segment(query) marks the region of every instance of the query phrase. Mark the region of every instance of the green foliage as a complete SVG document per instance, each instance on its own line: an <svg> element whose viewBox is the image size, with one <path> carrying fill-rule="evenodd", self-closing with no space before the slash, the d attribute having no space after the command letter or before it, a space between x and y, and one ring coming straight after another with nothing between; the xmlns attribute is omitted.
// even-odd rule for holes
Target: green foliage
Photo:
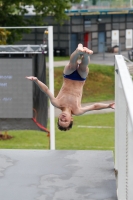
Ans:
<svg viewBox="0 0 133 200"><path fill-rule="evenodd" d="M33 0L20 0L22 1L16 0L4 0L0 1L0 26L4 27L7 26L11 26L11 27L15 26L19 26L44 25L44 18L49 15L54 16L55 21L57 21L60 23L61 23L68 18L64 11L70 8L72 3L80 2L80 0L49 0L39 0L41 1ZM9 38L8 41L9 44L21 39L22 33L26 31L27 33L27 30L17 30L19 29L11 31L11 33L12 33ZM24 15L28 13L27 8L26 10L25 5L28 6L34 6L34 12L37 14L31 17L24 17Z"/></svg>
<svg viewBox="0 0 133 200"><path fill-rule="evenodd" d="M1 44L5 45L7 43L7 39L8 37L11 33L8 31L2 28L0 30L0 45L3 45Z"/></svg>

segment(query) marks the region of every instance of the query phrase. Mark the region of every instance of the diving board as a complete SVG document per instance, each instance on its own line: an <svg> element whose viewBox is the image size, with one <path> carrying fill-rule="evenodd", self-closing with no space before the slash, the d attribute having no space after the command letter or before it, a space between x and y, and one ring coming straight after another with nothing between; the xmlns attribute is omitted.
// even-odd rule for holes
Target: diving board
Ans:
<svg viewBox="0 0 133 200"><path fill-rule="evenodd" d="M114 171L114 166L113 155L112 151L100 151L78 150L57 150L53 151L47 150L5 150L0 149L0 199L5 200L72 200L117 200L116 193L116 183Z"/></svg>

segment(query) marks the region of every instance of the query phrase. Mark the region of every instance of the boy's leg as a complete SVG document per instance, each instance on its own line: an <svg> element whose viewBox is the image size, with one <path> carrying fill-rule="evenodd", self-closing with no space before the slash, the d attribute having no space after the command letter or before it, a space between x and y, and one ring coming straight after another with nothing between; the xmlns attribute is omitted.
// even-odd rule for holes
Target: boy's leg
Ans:
<svg viewBox="0 0 133 200"><path fill-rule="evenodd" d="M90 60L89 54L92 54L94 52L88 49L89 48L84 47L85 52L82 57L80 65L79 64L78 72L82 78L86 78L89 72L89 68L88 67Z"/></svg>
<svg viewBox="0 0 133 200"><path fill-rule="evenodd" d="M84 49L82 44L79 44L76 50L72 53L70 57L70 61L68 65L65 66L64 70L64 74L68 75L72 73L76 70L78 66L78 62L77 62L79 58L79 56L83 54L85 51L85 49Z"/></svg>

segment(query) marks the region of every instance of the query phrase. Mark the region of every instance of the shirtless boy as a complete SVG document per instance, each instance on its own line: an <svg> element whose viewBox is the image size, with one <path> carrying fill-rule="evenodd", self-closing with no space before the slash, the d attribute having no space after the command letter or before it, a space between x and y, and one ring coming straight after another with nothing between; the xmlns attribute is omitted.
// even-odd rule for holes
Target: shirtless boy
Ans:
<svg viewBox="0 0 133 200"><path fill-rule="evenodd" d="M88 111L94 110L98 110L107 108L111 108L114 109L114 103L108 104L99 103L95 103L91 105L85 107L81 107L81 103L83 88L84 84L89 72L88 63L89 65L89 54L91 54L94 52L80 44L79 44L77 48L71 55L69 64L64 68L63 75L63 83L61 88L56 98L50 91L46 85L37 79L37 77L29 76L31 77L25 77L28 79L33 81L38 85L42 92L44 92L49 98L53 106L54 106L58 108L63 112L59 115L58 120L58 128L65 131L71 129L73 124L73 120L72 115L81 115ZM79 57L81 58L81 62L79 64L78 61Z"/></svg>

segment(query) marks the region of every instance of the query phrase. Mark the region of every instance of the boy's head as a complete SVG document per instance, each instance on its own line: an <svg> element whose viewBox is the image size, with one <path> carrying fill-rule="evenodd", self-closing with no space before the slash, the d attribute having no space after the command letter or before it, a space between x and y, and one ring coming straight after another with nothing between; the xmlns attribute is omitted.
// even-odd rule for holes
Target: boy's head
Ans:
<svg viewBox="0 0 133 200"><path fill-rule="evenodd" d="M57 126L58 124L58 128L62 131L66 131L72 128L73 123L73 119L71 113L64 112L66 113L62 112L59 116Z"/></svg>

